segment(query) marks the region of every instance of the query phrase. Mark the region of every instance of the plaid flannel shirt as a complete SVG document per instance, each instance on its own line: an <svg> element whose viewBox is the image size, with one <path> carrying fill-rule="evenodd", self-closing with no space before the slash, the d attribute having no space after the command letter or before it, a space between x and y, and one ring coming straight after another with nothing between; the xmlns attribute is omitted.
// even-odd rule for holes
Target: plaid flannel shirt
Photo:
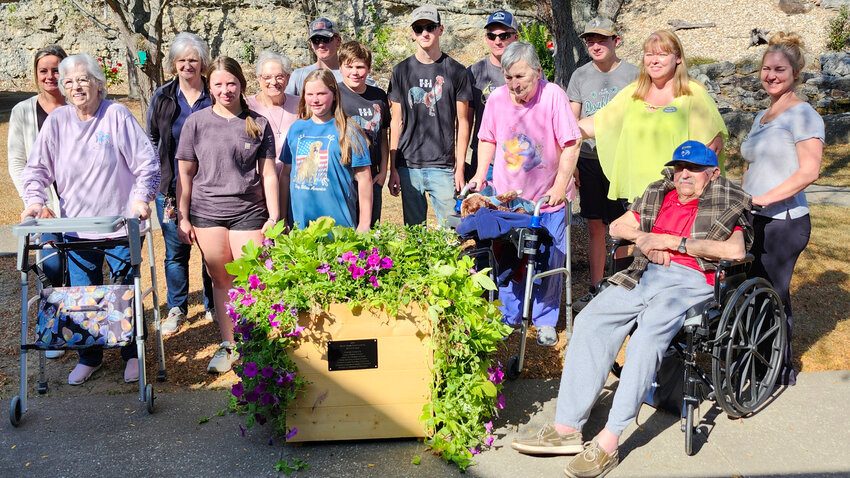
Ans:
<svg viewBox="0 0 850 478"><path fill-rule="evenodd" d="M752 227L745 214L752 206L752 197L738 186L721 175L709 184L698 199L698 210L691 231L691 239L724 241L728 239L737 225L743 229L745 238L745 247L748 252L752 245L754 236ZM662 172L664 179L653 182L647 188L642 197L635 200L630 209L640 214L640 231L651 232L661 206L667 193L675 188L672 168L665 168ZM608 282L630 289L635 288L650 260L636 247L634 251L635 258L632 264L625 270L614 275ZM716 270L720 262L699 257L695 257L700 268L706 272Z"/></svg>

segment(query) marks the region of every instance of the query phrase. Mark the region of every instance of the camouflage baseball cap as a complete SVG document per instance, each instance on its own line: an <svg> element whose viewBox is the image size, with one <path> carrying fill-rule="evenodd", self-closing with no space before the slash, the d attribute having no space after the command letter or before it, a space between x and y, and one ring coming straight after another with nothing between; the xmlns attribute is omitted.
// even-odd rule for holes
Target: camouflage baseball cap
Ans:
<svg viewBox="0 0 850 478"><path fill-rule="evenodd" d="M612 20L605 17L597 16L588 22L585 27L584 32L578 37L583 38L588 35L595 34L610 37L618 36L615 30L614 24Z"/></svg>

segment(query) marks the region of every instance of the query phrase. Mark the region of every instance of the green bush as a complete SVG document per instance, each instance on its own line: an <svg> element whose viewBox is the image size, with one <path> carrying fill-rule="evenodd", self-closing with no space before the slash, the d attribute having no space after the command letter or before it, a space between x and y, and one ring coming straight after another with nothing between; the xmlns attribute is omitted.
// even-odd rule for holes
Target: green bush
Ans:
<svg viewBox="0 0 850 478"><path fill-rule="evenodd" d="M554 81L555 71L555 63L552 53L548 50L547 42L552 40L551 35L544 25L538 22L534 22L529 25L524 24L519 27L518 32L519 40L533 45L540 61L542 69L548 81Z"/></svg>
<svg viewBox="0 0 850 478"><path fill-rule="evenodd" d="M828 26L828 38L827 47L834 51L840 51L850 47L850 10L847 6L843 6L836 17L829 21Z"/></svg>

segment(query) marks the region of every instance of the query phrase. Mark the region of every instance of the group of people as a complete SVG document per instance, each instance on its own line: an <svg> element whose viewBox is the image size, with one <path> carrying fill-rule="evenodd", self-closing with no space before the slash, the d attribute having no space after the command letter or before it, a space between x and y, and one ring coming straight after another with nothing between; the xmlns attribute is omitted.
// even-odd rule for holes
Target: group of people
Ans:
<svg viewBox="0 0 850 478"><path fill-rule="evenodd" d="M688 76L683 44L672 31L656 31L643 42L643 62L637 67L618 58L616 48L622 41L610 19L591 19L581 36L592 61L574 71L566 91L546 79L533 45L518 41L517 18L503 9L488 16L483 37L490 54L467 69L439 48L445 26L437 8L425 5L412 11L409 30L416 52L393 68L387 93L371 80L372 53L357 40L343 43L335 21L322 17L309 24L308 40L317 62L294 71L287 56L264 50L254 66L260 92L246 98L246 76L237 60L224 56L212 60L206 42L192 33L179 33L171 43L166 66L173 79L155 91L148 110L146 133L126 107L106 99L106 80L98 62L86 53L69 56L55 45L37 52L33 67L39 94L14 107L9 130L9 170L26 208L21 217L149 216L154 201L164 237L168 314L161 324L163 335L175 334L187 313L190 250L197 243L204 260L203 281L206 316L218 322L222 342L207 370L225 373L236 359L232 322L224 310L233 279L224 268L249 240L260 243L266 230L282 220L288 227L303 227L322 215L365 233L380 219L383 185L401 199L405 224L425 223L429 198L440 223L453 213L454 195L469 182L501 192L515 190L532 202L548 195L542 221L555 239L549 261L554 268L564 261L566 204L580 195L581 215L588 220L591 284L602 280L606 233L635 241L642 257L596 300L594 287L573 306L579 313L564 367L556 423L531 440L513 444L525 453L582 453L566 468L569 476L595 476L616 466L618 436L634 416L671 337L689 305L709 293L716 261L755 253L758 273L770 279L783 301L791 336L790 279L798 255L807 244L810 226L803 188L817 179L824 138L823 122L813 108L793 93L805 63L798 35L776 33L763 56L760 78L772 104L759 114L740 150L748 166L741 188L722 177L727 129L705 87ZM633 337L609 423L591 447L583 447L580 430L619 348L635 320L642 324ZM562 282L548 277L534 292L534 321L540 345L555 345ZM104 254L72 253L65 282L56 264L44 264L57 283L100 284ZM522 283L499 285L505 322L518 323ZM101 364L101 351L83 351L68 383L83 384ZM126 381L139 380L134 345L123 348ZM794 383L789 339L783 381ZM81 240L92 235L68 235L43 240ZM119 267L109 254L105 258L116 277ZM743 219L754 205L762 208L748 220ZM126 248L115 247L113 256L127 256Z"/></svg>

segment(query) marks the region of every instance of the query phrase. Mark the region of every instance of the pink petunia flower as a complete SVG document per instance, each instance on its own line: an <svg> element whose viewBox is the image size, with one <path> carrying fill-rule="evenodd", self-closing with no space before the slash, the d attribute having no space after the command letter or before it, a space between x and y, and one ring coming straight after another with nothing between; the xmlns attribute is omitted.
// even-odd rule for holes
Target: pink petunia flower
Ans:
<svg viewBox="0 0 850 478"><path fill-rule="evenodd" d="M393 260L389 257L384 257L386 258L381 259L380 267L383 269L388 269L392 268L393 264Z"/></svg>
<svg viewBox="0 0 850 478"><path fill-rule="evenodd" d="M494 422L490 421L486 423L485 424L485 430L487 434L491 434L493 427L493 423Z"/></svg>
<svg viewBox="0 0 850 478"><path fill-rule="evenodd" d="M375 288L377 288L380 286L379 282L375 276L374 275L369 277L369 281L371 285Z"/></svg>
<svg viewBox="0 0 850 478"><path fill-rule="evenodd" d="M493 443L494 439L495 438L491 435L490 435L485 438L484 443L489 447L491 447Z"/></svg>
<svg viewBox="0 0 850 478"><path fill-rule="evenodd" d="M470 446L469 451L473 456L479 454L480 452L477 447L471 447Z"/></svg>
<svg viewBox="0 0 850 478"><path fill-rule="evenodd" d="M296 337L300 335L301 333L306 327L302 326L298 326L290 332L283 335L286 337Z"/></svg>
<svg viewBox="0 0 850 478"><path fill-rule="evenodd" d="M351 272L352 276L353 279L357 279L361 277L366 273L365 269L358 267L355 266Z"/></svg>

